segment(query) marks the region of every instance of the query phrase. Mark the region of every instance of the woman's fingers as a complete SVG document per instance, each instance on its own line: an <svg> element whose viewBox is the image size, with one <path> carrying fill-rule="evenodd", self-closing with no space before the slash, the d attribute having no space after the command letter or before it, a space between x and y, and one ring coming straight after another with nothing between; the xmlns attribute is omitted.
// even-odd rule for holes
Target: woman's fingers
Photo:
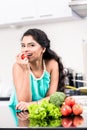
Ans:
<svg viewBox="0 0 87 130"><path fill-rule="evenodd" d="M24 120L28 119L28 112L19 112L21 113L17 113L17 115L19 119Z"/></svg>
<svg viewBox="0 0 87 130"><path fill-rule="evenodd" d="M24 54L21 53L17 55L16 58L17 63L22 64L28 64L28 58L26 56L24 59L22 55Z"/></svg>
<svg viewBox="0 0 87 130"><path fill-rule="evenodd" d="M26 111L27 109L27 103L25 102L21 102L17 104L19 105L16 106L16 109L18 109L22 111Z"/></svg>

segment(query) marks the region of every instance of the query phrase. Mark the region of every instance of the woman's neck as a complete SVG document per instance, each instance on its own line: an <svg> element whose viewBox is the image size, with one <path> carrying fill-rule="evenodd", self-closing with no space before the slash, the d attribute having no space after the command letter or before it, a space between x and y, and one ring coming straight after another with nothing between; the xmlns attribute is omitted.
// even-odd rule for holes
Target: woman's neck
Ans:
<svg viewBox="0 0 87 130"><path fill-rule="evenodd" d="M36 78L40 78L42 75L44 71L44 67L43 62L37 62L35 63L30 65L30 69L33 74Z"/></svg>
<svg viewBox="0 0 87 130"><path fill-rule="evenodd" d="M36 61L36 62L30 64L30 68L32 71L36 71L43 70L44 69L43 62L41 59L40 61Z"/></svg>

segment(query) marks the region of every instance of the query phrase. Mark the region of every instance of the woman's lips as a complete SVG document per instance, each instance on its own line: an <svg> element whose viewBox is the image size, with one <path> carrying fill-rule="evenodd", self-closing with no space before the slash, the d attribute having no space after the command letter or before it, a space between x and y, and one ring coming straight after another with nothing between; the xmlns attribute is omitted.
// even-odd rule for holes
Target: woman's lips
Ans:
<svg viewBox="0 0 87 130"><path fill-rule="evenodd" d="M28 55L27 53L27 57L29 58L31 58L29 57L33 55L29 53Z"/></svg>
<svg viewBox="0 0 87 130"><path fill-rule="evenodd" d="M33 55L29 53L26 55L30 56Z"/></svg>
<svg viewBox="0 0 87 130"><path fill-rule="evenodd" d="M27 56L31 56L33 54L28 53L30 54L27 54Z"/></svg>

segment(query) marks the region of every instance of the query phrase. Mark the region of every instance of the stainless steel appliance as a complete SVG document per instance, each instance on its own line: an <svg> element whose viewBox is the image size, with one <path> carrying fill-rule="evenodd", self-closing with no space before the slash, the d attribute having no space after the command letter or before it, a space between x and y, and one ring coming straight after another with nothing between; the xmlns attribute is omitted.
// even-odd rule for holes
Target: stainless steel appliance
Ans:
<svg viewBox="0 0 87 130"><path fill-rule="evenodd" d="M78 15L83 18L87 17L87 0L71 0L71 2L69 2L69 5L74 12Z"/></svg>

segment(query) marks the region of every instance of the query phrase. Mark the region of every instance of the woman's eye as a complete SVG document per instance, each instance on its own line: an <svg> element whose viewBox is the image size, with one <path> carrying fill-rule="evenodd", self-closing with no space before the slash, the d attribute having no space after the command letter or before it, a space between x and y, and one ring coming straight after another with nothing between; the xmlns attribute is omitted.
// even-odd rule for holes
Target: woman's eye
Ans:
<svg viewBox="0 0 87 130"><path fill-rule="evenodd" d="M32 47L36 45L33 44L29 44L31 45L28 45L28 47Z"/></svg>
<svg viewBox="0 0 87 130"><path fill-rule="evenodd" d="M33 43L31 46L35 46Z"/></svg>
<svg viewBox="0 0 87 130"><path fill-rule="evenodd" d="M25 47L25 45L21 45L21 47Z"/></svg>

